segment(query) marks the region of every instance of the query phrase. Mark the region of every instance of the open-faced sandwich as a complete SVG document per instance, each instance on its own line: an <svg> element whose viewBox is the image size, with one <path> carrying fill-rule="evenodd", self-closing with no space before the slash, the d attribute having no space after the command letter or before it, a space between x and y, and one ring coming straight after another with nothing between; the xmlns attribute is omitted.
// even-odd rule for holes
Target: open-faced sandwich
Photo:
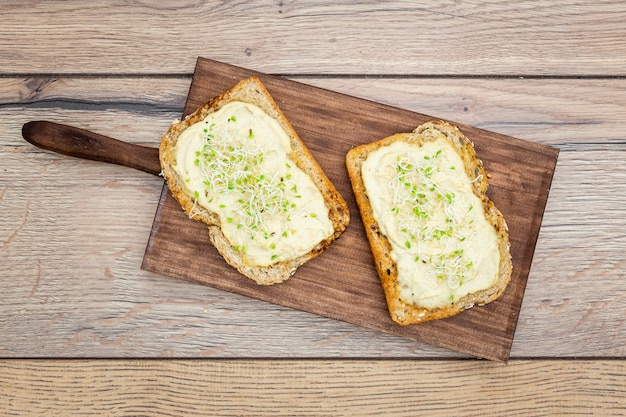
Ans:
<svg viewBox="0 0 626 417"><path fill-rule="evenodd" d="M343 233L349 222L349 211L345 201L329 180L276 104L258 77L251 77L241 81L232 88L209 102L182 121L174 123L164 135L160 147L160 158L163 174L173 195L190 217L208 225L210 239L224 259L244 275L261 284L274 284L288 279L298 267L322 252Z"/></svg>
<svg viewBox="0 0 626 417"><path fill-rule="evenodd" d="M493 301L502 294L510 280L512 266L509 248L508 230L502 214L486 196L487 176L471 142L455 127L445 122L434 121L423 124L410 133L402 133L351 149L346 158L348 171L382 285L391 317L396 323L404 325L449 317L475 305L482 305Z"/></svg>

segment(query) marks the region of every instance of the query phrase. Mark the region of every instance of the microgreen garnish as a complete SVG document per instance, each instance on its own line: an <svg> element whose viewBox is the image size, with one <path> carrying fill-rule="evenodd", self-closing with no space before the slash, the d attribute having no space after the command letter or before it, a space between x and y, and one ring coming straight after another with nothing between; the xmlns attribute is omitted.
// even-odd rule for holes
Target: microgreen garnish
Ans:
<svg viewBox="0 0 626 417"><path fill-rule="evenodd" d="M195 194L197 200L202 195L222 210L224 222L239 230L245 231L251 240L270 241L269 248L278 250L280 239L289 237L289 223L298 217L291 215L301 210L294 201L301 198L291 164L287 162L277 168L266 161L266 152L262 146L264 141L249 140L255 137L259 133L251 128L241 129L237 128L232 124L238 122L236 115L229 115L226 123L219 125L213 123L204 125L202 132L203 144L201 149L196 150L194 164L199 167L204 188ZM309 217L317 217L316 213L308 212ZM278 255L273 255L272 260L276 259ZM307 215L306 211L300 215ZM239 123L244 122L242 117ZM244 252L240 246L239 251Z"/></svg>
<svg viewBox="0 0 626 417"><path fill-rule="evenodd" d="M397 220L397 229L404 242L406 249L418 248L425 243L436 249L431 256L424 257L415 256L415 262L422 262L430 265L432 275L453 289L463 285L468 278L468 272L473 266L473 261L469 259L462 246L467 239L465 226L471 225L473 221L468 215L474 207L467 203L464 197L457 196L455 187L441 175L446 172L455 171L455 167L447 163L442 149L438 149L434 152L417 157L402 155L398 156L389 168L381 167L381 172L395 173L391 178L386 191L391 213Z"/></svg>

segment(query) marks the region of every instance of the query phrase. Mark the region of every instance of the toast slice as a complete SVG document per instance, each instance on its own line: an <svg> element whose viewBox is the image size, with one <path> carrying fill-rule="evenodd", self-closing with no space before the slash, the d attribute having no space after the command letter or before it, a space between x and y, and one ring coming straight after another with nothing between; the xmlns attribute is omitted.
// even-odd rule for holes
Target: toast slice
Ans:
<svg viewBox="0 0 626 417"><path fill-rule="evenodd" d="M233 87L215 98L181 121L173 123L163 136L159 151L162 170L171 193L190 217L208 225L210 240L226 261L244 275L260 284L272 284L285 281L304 263L320 254L343 233L349 222L349 210L345 201L328 178L276 104L258 77L250 77L239 82Z"/></svg>
<svg viewBox="0 0 626 417"><path fill-rule="evenodd" d="M387 302L391 318L398 324L405 325L449 317L475 305L483 305L497 299L504 291L510 279L512 269L507 226L502 214L487 197L488 177L470 141L455 127L443 121L431 121L420 126L410 133L402 133L351 149L346 157L346 165Z"/></svg>

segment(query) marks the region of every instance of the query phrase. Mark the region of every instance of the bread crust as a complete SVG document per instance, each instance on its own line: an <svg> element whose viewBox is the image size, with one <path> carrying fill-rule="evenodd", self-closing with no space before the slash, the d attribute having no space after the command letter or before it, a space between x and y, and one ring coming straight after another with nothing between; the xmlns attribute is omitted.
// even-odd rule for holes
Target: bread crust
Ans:
<svg viewBox="0 0 626 417"><path fill-rule="evenodd" d="M327 177L306 146L301 140L258 77L254 76L240 81L233 87L202 106L183 120L172 124L162 137L159 150L159 154L163 175L174 198L178 201L185 212L196 220L205 223L208 227L209 236L212 243L227 262L241 273L259 284L268 285L285 281L303 264L321 253L345 231L350 219L349 209L346 202ZM245 265L242 253L235 250L223 233L217 213L195 205L194 197L188 194L180 177L174 168L176 164L174 148L181 133L190 126L201 121L209 114L217 111L225 105L234 101L243 102L255 105L278 122L289 137L292 151L288 156L300 169L310 176L322 195L329 210L329 217L333 225L334 233L315 246L311 251L294 259L262 267Z"/></svg>
<svg viewBox="0 0 626 417"><path fill-rule="evenodd" d="M487 177L481 160L477 157L473 145L458 128L443 121L430 121L418 127L411 133L402 133L351 149L346 156L346 165L374 259L376 268L385 294L390 315L393 321L401 325L419 323L449 317L475 305L484 305L498 298L504 291L510 280L512 268L508 230L504 217L486 195L488 186ZM391 257L392 246L381 230L374 216L364 184L361 172L362 165L370 152L398 141L404 141L420 146L429 141L433 141L442 135L448 140L464 162L464 170L470 178L478 178L472 184L474 194L482 201L486 219L493 226L497 236L500 260L497 280L491 287L462 297L445 307L429 309L404 302L399 296L398 267Z"/></svg>

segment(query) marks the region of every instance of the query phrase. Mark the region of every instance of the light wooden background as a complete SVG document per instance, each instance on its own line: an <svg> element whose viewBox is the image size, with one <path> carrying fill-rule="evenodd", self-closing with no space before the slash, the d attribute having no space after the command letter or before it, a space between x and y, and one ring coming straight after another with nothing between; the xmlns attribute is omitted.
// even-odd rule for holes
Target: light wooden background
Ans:
<svg viewBox="0 0 626 417"><path fill-rule="evenodd" d="M0 3L0 357L0 410L12 414L226 415L503 415L624 415L626 407L626 316L625 312L626 252L626 5L617 1L513 1L489 2L319 1L145 2L26 1ZM560 148L560 155L530 275L509 365L469 360L463 355L139 270L162 183L160 179L128 169L64 157L36 149L22 140L20 130L24 121L43 119L72 124L131 142L155 146L171 120L180 116L198 55Z"/></svg>

